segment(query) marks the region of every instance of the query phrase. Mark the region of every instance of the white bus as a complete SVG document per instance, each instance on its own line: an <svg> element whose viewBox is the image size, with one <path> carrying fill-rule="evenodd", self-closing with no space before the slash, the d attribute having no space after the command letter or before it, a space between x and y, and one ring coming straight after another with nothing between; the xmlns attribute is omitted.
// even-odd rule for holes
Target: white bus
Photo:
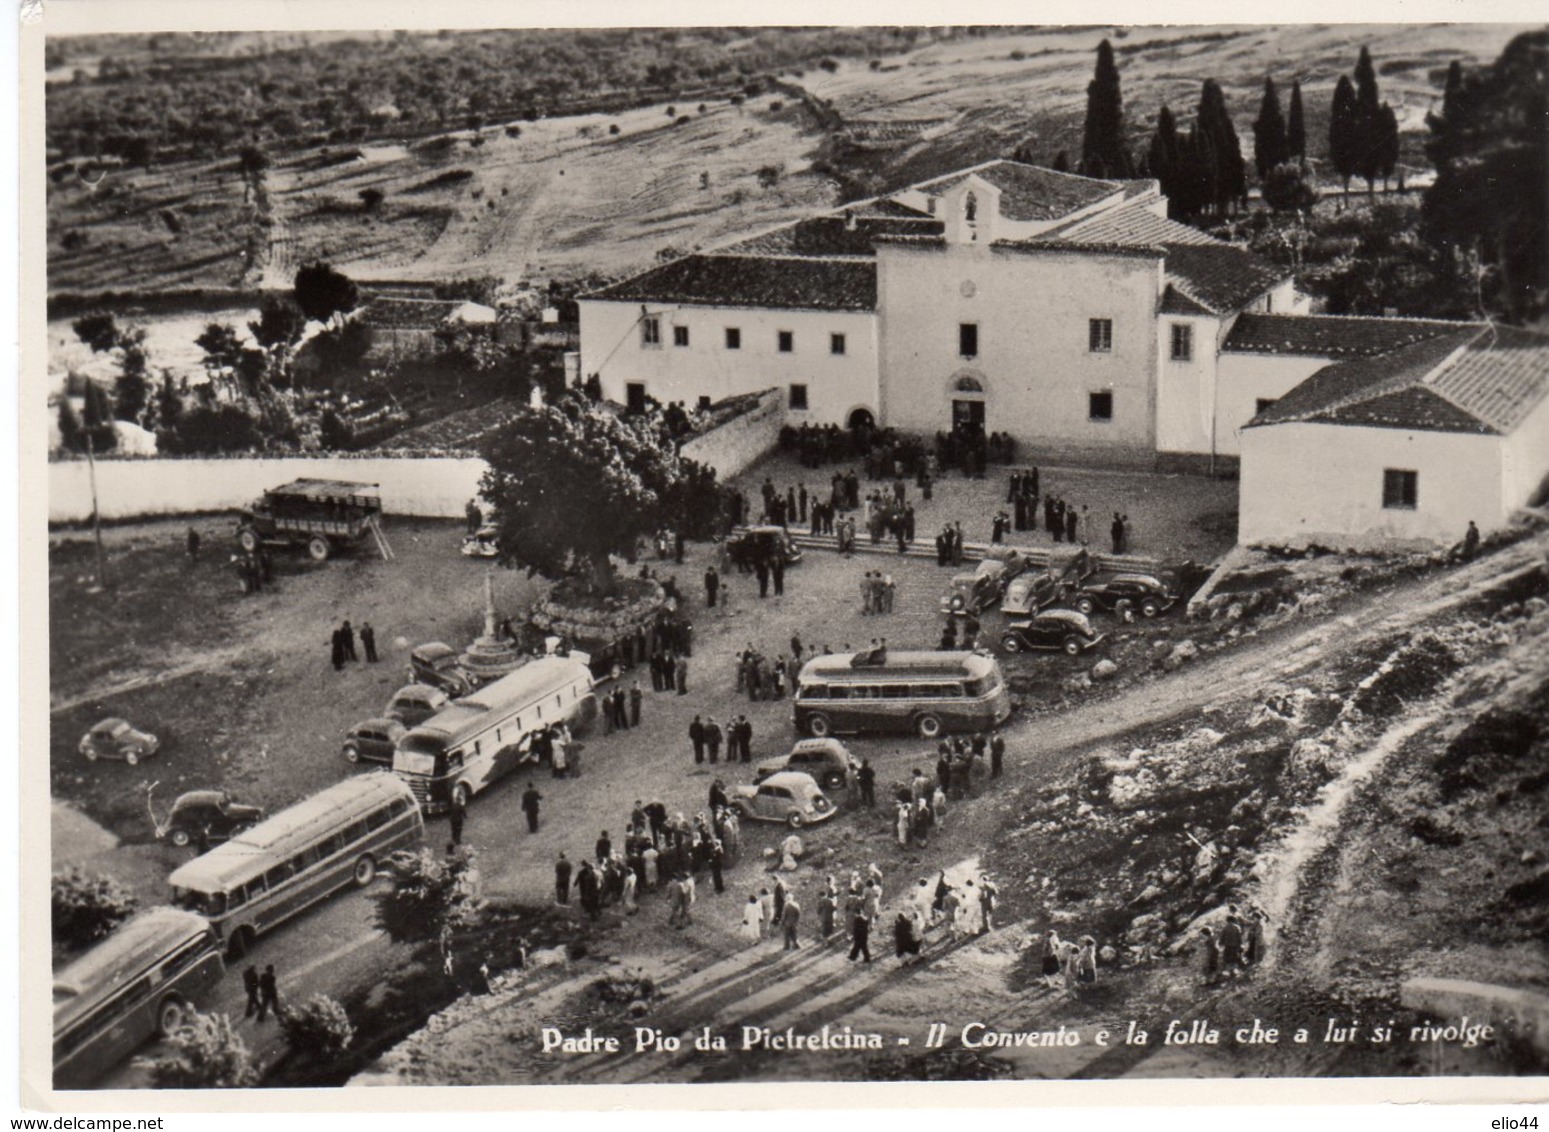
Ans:
<svg viewBox="0 0 1549 1132"><path fill-rule="evenodd" d="M344 780L271 817L174 871L169 879L175 904L206 917L234 957L243 955L258 936L351 883L364 888L374 879L379 863L395 850L421 839L424 824L413 794L399 778L386 772L373 772Z"/></svg>
<svg viewBox="0 0 1549 1132"><path fill-rule="evenodd" d="M178 909L161 906L138 914L117 928L111 935L57 973L53 979L55 1088L77 1088L90 1085L150 1039L171 1033L181 1025L187 1010L199 1006L221 979L224 971L219 940L206 918Z"/></svg>
<svg viewBox="0 0 1549 1132"><path fill-rule="evenodd" d="M599 712L587 657L573 653L568 656L551 655L539 658L447 707L400 738L394 755L393 768L407 783L428 813L445 811L457 797L461 804L529 759L532 734L543 728L566 723L575 728L590 724Z"/></svg>

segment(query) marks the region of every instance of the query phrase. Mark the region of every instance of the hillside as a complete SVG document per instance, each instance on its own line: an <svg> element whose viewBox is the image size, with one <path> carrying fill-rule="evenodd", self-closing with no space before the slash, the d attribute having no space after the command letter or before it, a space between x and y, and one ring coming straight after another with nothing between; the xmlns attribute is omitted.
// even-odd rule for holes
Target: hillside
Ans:
<svg viewBox="0 0 1549 1132"><path fill-rule="evenodd" d="M616 111L542 118L478 116L478 128L430 129L422 118L413 136L269 148L272 164L255 192L245 186L233 155L85 172L57 165L49 189L50 292L287 286L297 264L321 256L363 279L615 275L647 266L664 250L685 251L838 202L840 183L889 188L1009 152L1024 141L1040 161L1079 148L1085 90L1100 29L1054 29L964 36L896 53L830 57L821 68L786 70L776 86L750 98L740 92L674 96ZM1426 114L1450 60L1492 60L1517 29L1501 25L1415 26L1112 29L1134 145L1141 147L1164 100L1187 121L1203 77L1220 79L1246 148L1264 74L1272 73L1285 93L1294 77L1303 80L1312 156L1321 156L1330 91L1364 42L1375 56L1384 98L1399 108L1407 164L1416 167ZM87 77L72 83L130 108L144 105L151 67L99 88ZM287 58L312 60L318 47L263 57L279 92ZM374 188L384 196L370 209L359 194ZM50 110L75 106L50 90ZM352 42L337 47L347 61L360 46ZM58 67L100 58L83 52Z"/></svg>

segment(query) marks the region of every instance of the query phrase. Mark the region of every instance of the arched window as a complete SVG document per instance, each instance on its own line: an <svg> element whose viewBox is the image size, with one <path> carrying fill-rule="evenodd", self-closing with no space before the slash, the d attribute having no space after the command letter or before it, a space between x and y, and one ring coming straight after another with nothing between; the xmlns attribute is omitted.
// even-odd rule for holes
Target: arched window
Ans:
<svg viewBox="0 0 1549 1132"><path fill-rule="evenodd" d="M964 207L964 217L967 222L972 223L976 221L977 205L977 200L976 195L972 190L966 195Z"/></svg>
<svg viewBox="0 0 1549 1132"><path fill-rule="evenodd" d="M953 386L955 392L975 394L984 394L984 385L976 378L969 376L964 376L957 379Z"/></svg>

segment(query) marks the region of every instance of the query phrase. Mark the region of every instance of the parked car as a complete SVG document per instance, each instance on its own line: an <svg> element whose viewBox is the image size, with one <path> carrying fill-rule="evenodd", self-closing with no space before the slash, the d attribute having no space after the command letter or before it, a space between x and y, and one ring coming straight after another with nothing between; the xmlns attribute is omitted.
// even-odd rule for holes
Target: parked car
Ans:
<svg viewBox="0 0 1549 1132"><path fill-rule="evenodd" d="M412 728L434 716L451 702L450 697L443 690L424 684L408 684L399 689L388 702L381 714L386 718L398 721L406 728Z"/></svg>
<svg viewBox="0 0 1549 1132"><path fill-rule="evenodd" d="M1177 595L1154 576L1140 573L1101 571L1086 576L1076 585L1071 604L1082 613L1089 614L1098 609L1114 611L1123 603L1146 617L1154 617L1170 608L1177 600Z"/></svg>
<svg viewBox="0 0 1549 1132"><path fill-rule="evenodd" d="M780 822L794 828L832 818L837 811L810 774L797 771L781 771L755 784L738 784L731 789L731 801L746 819Z"/></svg>
<svg viewBox="0 0 1549 1132"><path fill-rule="evenodd" d="M374 718L359 723L350 728L342 746L342 753L349 762L391 763L398 740L408 731L403 723L394 718Z"/></svg>
<svg viewBox="0 0 1549 1132"><path fill-rule="evenodd" d="M156 836L181 848L192 844L205 847L225 841L263 820L266 816L263 808L238 803L224 790L198 790L184 793L176 799L165 823L156 821Z"/></svg>
<svg viewBox="0 0 1549 1132"><path fill-rule="evenodd" d="M481 526L476 532L464 536L460 550L464 556L483 558L493 558L499 554L498 537L498 529L490 525Z"/></svg>
<svg viewBox="0 0 1549 1132"><path fill-rule="evenodd" d="M1074 657L1091 648L1104 639L1104 635L1096 632L1087 616L1075 610L1054 609L1043 611L1032 618L1010 622L1001 638L1002 647L1009 652L1061 650Z"/></svg>
<svg viewBox="0 0 1549 1132"><path fill-rule="evenodd" d="M728 555L734 565L751 567L760 559L771 562L778 558L787 566L799 563L803 552L785 528L773 525L764 525L745 528L733 534L727 542Z"/></svg>
<svg viewBox="0 0 1549 1132"><path fill-rule="evenodd" d="M1001 612L1008 616L1027 616L1035 614L1058 601L1066 585L1066 579L1051 569L1035 571L1026 571L1013 578L1007 586L1000 608Z"/></svg>
<svg viewBox="0 0 1549 1132"><path fill-rule="evenodd" d="M473 687L473 682L461 666L461 654L450 646L442 642L430 642L415 647L411 652L407 679L412 683L417 683L439 688L454 697L467 694Z"/></svg>
<svg viewBox="0 0 1549 1132"><path fill-rule="evenodd" d="M808 774L825 789L843 788L846 784L848 770L859 765L845 745L835 738L815 738L798 741L787 754L759 763L755 770L755 783L760 783L776 774L787 771L798 771Z"/></svg>
<svg viewBox="0 0 1549 1132"><path fill-rule="evenodd" d="M940 600L941 613L950 616L972 613L976 615L1000 603L1009 583L1027 569L1028 562L1017 550L994 550L980 562L974 572L955 575L950 582L948 591Z"/></svg>
<svg viewBox="0 0 1549 1132"><path fill-rule="evenodd" d="M79 741L79 750L90 762L105 758L121 760L132 766L159 752L160 740L153 734L137 729L121 717L109 717L93 725Z"/></svg>

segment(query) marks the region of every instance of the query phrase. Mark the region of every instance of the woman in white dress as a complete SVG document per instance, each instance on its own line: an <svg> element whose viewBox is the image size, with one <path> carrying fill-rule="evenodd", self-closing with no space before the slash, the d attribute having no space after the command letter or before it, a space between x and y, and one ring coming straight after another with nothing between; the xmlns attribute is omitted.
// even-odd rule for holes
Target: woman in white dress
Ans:
<svg viewBox="0 0 1549 1132"><path fill-rule="evenodd" d="M763 936L763 912L758 896L750 893L747 903L743 907L742 921L739 931L740 936L750 942L758 942Z"/></svg>

